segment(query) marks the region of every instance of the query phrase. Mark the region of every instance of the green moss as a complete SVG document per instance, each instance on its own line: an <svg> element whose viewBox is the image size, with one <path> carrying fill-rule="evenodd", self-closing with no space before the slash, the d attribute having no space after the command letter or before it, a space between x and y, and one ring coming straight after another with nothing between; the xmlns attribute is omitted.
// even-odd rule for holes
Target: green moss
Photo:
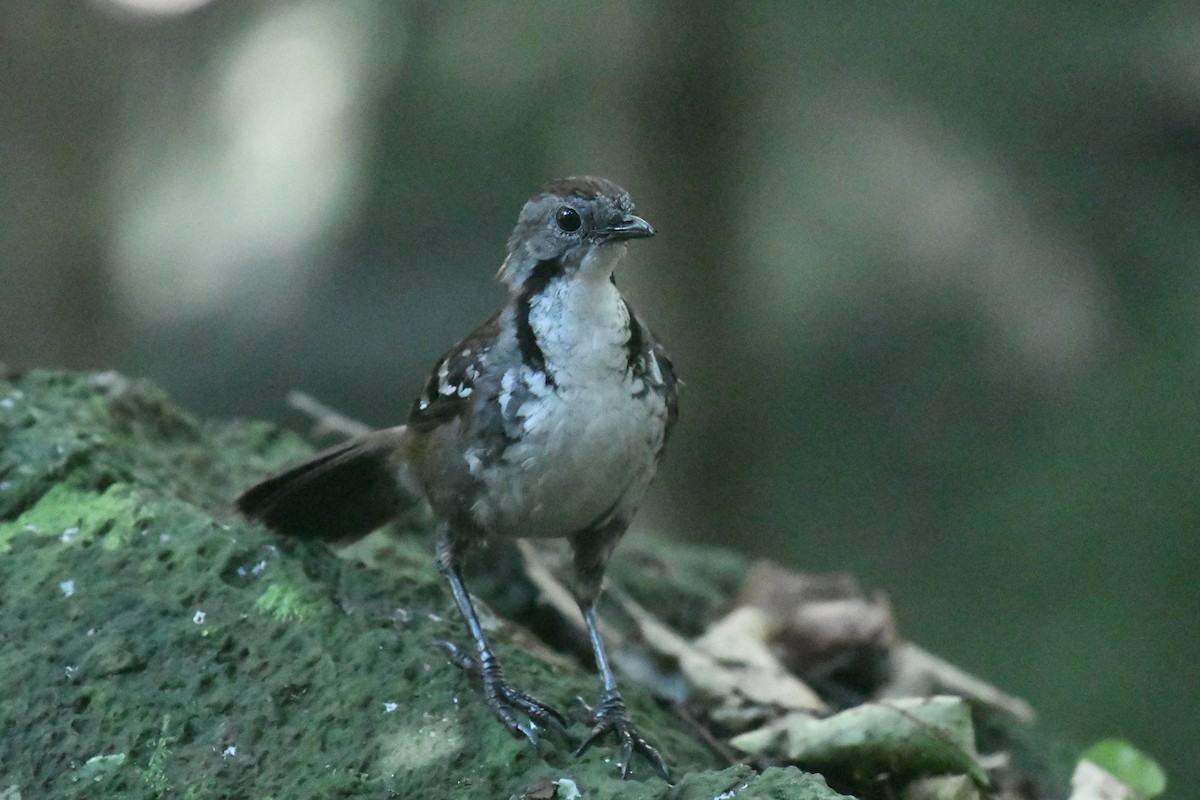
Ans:
<svg viewBox="0 0 1200 800"><path fill-rule="evenodd" d="M320 598L300 588L279 583L275 583L267 587L255 602L255 609L281 622L298 621L309 619L327 609L327 603L322 602Z"/></svg>
<svg viewBox="0 0 1200 800"><path fill-rule="evenodd" d="M115 373L81 374L36 369L19 380L0 380L0 521L14 519L58 485L100 492L117 482L167 494L216 509L225 505L235 489L271 468L309 451L296 436L262 423L240 422L218 424L198 421L172 404L162 391L146 381L128 379Z"/></svg>
<svg viewBox="0 0 1200 800"><path fill-rule="evenodd" d="M102 493L87 492L72 488L63 483L51 487L33 507L23 513L13 522L0 524L0 547L5 549L12 538L23 533L58 537L64 546L75 546L96 542L107 549L114 549L128 544L138 527L136 515L137 505L132 487L124 485L114 485Z"/></svg>
<svg viewBox="0 0 1200 800"><path fill-rule="evenodd" d="M170 726L170 716L165 716L163 722L161 735L154 741L148 756L146 766L137 770L149 789L157 796L166 796L172 792L173 788L170 780L165 771L166 766L170 763L172 754L170 748L176 739L169 734Z"/></svg>
<svg viewBox="0 0 1200 800"><path fill-rule="evenodd" d="M295 437L259 423L214 424L197 421L175 408L152 386L113 377L40 372L0 384L0 634L0 670L21 691L0 693L0 758L8 785L33 796L78 797L507 797L540 771L551 770L589 787L619 786L611 747L596 747L582 759L571 758L572 743L547 735L536 750L506 734L469 681L432 642L466 637L434 564L426 532L390 543L378 539L372 569L316 546L284 540L229 513L229 497L256 477L307 451ZM583 668L547 664L512 642L511 629L492 634L511 679L559 703L597 693L596 678ZM683 771L708 764L706 755L649 698L631 686L628 700ZM655 793L665 789L660 780L644 775Z"/></svg>

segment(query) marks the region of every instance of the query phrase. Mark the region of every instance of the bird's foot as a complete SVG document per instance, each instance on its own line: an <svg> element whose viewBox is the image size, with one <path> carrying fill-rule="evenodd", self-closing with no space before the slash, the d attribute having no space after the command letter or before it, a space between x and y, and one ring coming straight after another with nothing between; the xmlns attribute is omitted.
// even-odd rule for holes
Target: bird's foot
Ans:
<svg viewBox="0 0 1200 800"><path fill-rule="evenodd" d="M615 732L621 745L621 775L624 780L628 776L634 752L643 756L664 779L669 781L669 771L665 760L659 751L640 734L634 725L619 692L615 690L606 691L599 705L594 709L589 709L587 724L592 726L588 735L575 752L576 757L581 755L599 739L611 731Z"/></svg>
<svg viewBox="0 0 1200 800"><path fill-rule="evenodd" d="M509 731L515 735L525 737L533 746L538 743L538 725L552 729L566 739L566 719L555 709L536 698L508 684L497 662L492 660L482 667L476 660L448 640L435 643L446 651L452 663L482 681L486 700Z"/></svg>

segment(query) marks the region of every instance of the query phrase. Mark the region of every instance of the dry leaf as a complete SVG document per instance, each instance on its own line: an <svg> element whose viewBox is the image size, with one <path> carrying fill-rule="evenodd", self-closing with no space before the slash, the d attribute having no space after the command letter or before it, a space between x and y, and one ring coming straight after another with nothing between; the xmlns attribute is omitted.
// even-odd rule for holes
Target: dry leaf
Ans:
<svg viewBox="0 0 1200 800"><path fill-rule="evenodd" d="M906 698L864 704L824 719L815 719L808 715L792 714L762 729L735 737L730 744L744 752L782 756L803 768L819 772L828 770L860 779L885 773L898 780L934 775L967 774L980 786L987 786L987 778L978 761L969 709L961 698L943 696L930 698Z"/></svg>
<svg viewBox="0 0 1200 800"><path fill-rule="evenodd" d="M694 644L697 650L710 656L722 668L733 691L753 703L786 711L793 710L821 711L826 706L807 685L793 675L776 657L769 646L774 631L768 616L761 610L750 605L735 609L712 626Z"/></svg>

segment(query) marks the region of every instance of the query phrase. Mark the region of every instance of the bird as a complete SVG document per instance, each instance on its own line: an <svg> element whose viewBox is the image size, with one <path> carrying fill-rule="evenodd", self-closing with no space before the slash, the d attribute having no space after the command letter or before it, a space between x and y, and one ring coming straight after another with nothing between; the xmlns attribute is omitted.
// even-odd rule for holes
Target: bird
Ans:
<svg viewBox="0 0 1200 800"><path fill-rule="evenodd" d="M638 731L625 704L599 632L596 607L608 561L647 492L678 412L679 383L668 353L619 291L613 275L630 241L655 236L655 227L637 214L628 192L608 179L584 176L559 179L545 184L522 207L497 278L507 289L507 300L493 316L442 355L410 409L406 422L349 439L246 489L234 501L240 512L283 534L333 543L353 542L423 501L433 514L436 561L474 642L473 658L447 643L452 661L478 675L485 700L509 731L536 743L539 724L565 734L566 719L550 705L509 683L486 637L460 571L464 554L472 544L492 538L566 538L571 545L574 579L571 588L585 624L602 686L600 701L589 709L589 731L574 753L577 757L602 738L614 733L622 751L621 776L626 778L635 752L669 780L668 765L659 751Z"/></svg>

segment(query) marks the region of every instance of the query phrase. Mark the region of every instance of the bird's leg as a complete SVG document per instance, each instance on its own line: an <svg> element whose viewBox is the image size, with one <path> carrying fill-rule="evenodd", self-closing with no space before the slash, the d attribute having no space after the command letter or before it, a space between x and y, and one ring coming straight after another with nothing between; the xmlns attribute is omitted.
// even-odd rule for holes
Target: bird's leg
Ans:
<svg viewBox="0 0 1200 800"><path fill-rule="evenodd" d="M575 537L576 597L586 625L596 664L603 686L603 694L597 706L591 709L589 723L592 727L584 741L575 751L576 756L581 755L599 739L611 731L615 733L621 745L621 778L627 778L634 752L645 757L663 778L669 780L668 767L661 753L640 734L631 720L608 660L598 627L595 605L607 560L625 526L617 528L586 533Z"/></svg>
<svg viewBox="0 0 1200 800"><path fill-rule="evenodd" d="M461 544L445 524L439 528L436 543L436 557L439 570L449 584L455 600L475 643L476 655L473 660L450 643L444 643L452 661L461 668L479 676L483 685L485 698L507 728L515 735L523 735L533 744L537 744L537 727L539 723L565 734L566 721L556 710L534 697L509 685L505 680L499 663L487 642L469 595L463 583L459 567ZM528 722L521 721L521 714L527 718Z"/></svg>
<svg viewBox="0 0 1200 800"><path fill-rule="evenodd" d="M632 722L608 662L596 623L594 606L588 605L581 608L588 630L604 689L600 703L591 712L591 731L575 752L577 756L582 754L598 739L611 731L615 732L621 744L621 778L627 778L634 752L643 755L663 778L669 780L669 773L665 760L659 751L642 736Z"/></svg>

